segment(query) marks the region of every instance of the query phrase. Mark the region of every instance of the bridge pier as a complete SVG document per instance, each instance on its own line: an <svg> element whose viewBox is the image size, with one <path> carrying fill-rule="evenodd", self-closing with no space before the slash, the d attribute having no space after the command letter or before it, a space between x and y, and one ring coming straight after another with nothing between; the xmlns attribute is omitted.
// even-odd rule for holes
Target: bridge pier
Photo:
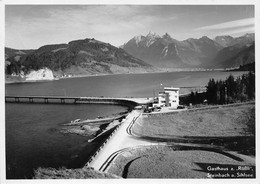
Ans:
<svg viewBox="0 0 260 184"><path fill-rule="evenodd" d="M33 98L29 98L29 102L32 103L33 103Z"/></svg>
<svg viewBox="0 0 260 184"><path fill-rule="evenodd" d="M48 103L48 98L44 98L44 102L47 103Z"/></svg>
<svg viewBox="0 0 260 184"><path fill-rule="evenodd" d="M15 97L15 102L18 102L19 104L19 97Z"/></svg>
<svg viewBox="0 0 260 184"><path fill-rule="evenodd" d="M65 103L65 99L63 98L61 98L61 103Z"/></svg>

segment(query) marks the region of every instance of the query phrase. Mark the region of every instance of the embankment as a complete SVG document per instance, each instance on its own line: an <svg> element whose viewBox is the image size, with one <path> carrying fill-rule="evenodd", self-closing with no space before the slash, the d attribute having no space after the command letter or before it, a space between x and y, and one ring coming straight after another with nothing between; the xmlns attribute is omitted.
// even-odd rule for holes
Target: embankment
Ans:
<svg viewBox="0 0 260 184"><path fill-rule="evenodd" d="M82 97L76 102L79 103L86 103L103 104L107 104L120 105L130 107L131 109L138 105L138 103L134 101L133 101L130 99L124 99L108 98L102 98L104 97L96 98L91 98L85 97L87 98Z"/></svg>

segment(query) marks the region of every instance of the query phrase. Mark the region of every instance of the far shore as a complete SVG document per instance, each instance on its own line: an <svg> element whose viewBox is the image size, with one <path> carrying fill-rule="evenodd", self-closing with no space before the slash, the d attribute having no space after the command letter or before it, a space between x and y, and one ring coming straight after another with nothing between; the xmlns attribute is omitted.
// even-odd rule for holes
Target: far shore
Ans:
<svg viewBox="0 0 260 184"><path fill-rule="evenodd" d="M55 77L54 79L46 80L47 79L41 80L25 80L24 78L18 77L12 80L13 79L6 80L6 77L5 80L5 84L22 83L42 82L49 82L57 80L67 79L74 78L95 77L105 76L118 75L137 74L149 74L160 73L179 72L201 72L206 71L204 72L210 71L214 71L212 72L219 71L228 72L231 70L219 69L170 69L162 68L162 69L157 71L143 72L139 72L133 73L135 72L127 73L104 73L90 74L76 75L68 77Z"/></svg>

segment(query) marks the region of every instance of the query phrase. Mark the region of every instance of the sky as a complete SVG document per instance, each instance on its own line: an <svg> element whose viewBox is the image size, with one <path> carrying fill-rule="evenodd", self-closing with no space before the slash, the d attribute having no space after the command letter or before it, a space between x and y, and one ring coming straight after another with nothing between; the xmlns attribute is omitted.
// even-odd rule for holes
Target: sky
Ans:
<svg viewBox="0 0 260 184"><path fill-rule="evenodd" d="M17 49L36 49L44 45L53 44L68 43L69 41L88 38L92 38L118 46L122 45L135 36L140 35L146 36L150 31L155 33L161 36L167 32L171 37L181 41L190 38L199 38L203 36L207 36L213 38L218 35L230 35L235 37L254 32L254 15L255 13L253 5L5 5L5 46Z"/></svg>

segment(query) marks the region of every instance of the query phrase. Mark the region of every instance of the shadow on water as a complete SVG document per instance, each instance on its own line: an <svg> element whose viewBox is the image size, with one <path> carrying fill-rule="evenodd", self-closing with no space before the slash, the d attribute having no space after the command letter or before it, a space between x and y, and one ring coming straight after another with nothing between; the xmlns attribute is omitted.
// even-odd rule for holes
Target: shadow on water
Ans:
<svg viewBox="0 0 260 184"><path fill-rule="evenodd" d="M110 135L115 129L117 127L113 128L108 131L101 136L96 139L92 142L87 145L80 153L78 153L77 157L76 157L68 164L67 168L69 169L73 169L80 168L84 167L84 166L90 158L103 143Z"/></svg>
<svg viewBox="0 0 260 184"><path fill-rule="evenodd" d="M80 152L76 153L77 154L68 159L66 156L66 158L61 155L59 155L59 160L63 160L63 162L57 162L55 159L57 156L52 155L49 159L49 156L48 159L53 161L53 162L45 164L43 159L41 165L41 167L46 168L50 167L52 168L59 169L60 167L64 167L70 169L82 168L86 164L89 159L110 135L114 130L116 128L112 128L112 129L108 131L91 143L87 142L87 137L86 140L86 145L82 148ZM13 165L7 165L6 167L7 171L6 175L7 179L30 179L34 177L34 173L37 168L40 167L33 164L37 161L34 160L30 160L32 161L26 163L27 167L23 168L23 170L18 166L25 163L23 163L18 162L14 161ZM57 133L59 129L55 128L50 128L47 132L53 133ZM101 125L103 126L99 128L104 128L107 126ZM33 158L37 159L36 157Z"/></svg>
<svg viewBox="0 0 260 184"><path fill-rule="evenodd" d="M85 164L89 159L89 155L91 155L95 152L92 150L94 150L98 149L99 145L99 143L91 143L89 144L84 148L73 158L72 159L66 167L66 168L70 169L74 169L83 167Z"/></svg>

